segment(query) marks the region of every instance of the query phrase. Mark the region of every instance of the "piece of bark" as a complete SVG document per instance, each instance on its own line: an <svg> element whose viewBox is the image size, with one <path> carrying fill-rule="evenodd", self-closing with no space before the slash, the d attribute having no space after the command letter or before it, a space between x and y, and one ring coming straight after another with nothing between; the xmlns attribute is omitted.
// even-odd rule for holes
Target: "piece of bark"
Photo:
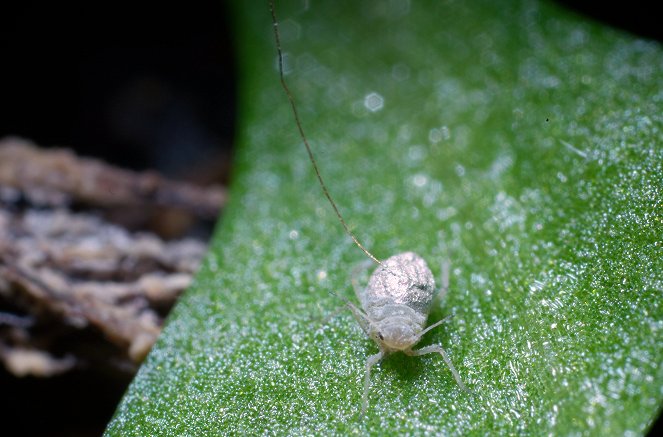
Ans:
<svg viewBox="0 0 663 437"><path fill-rule="evenodd" d="M57 358L50 354L41 350L18 347L12 348L4 347L0 344L0 354L8 370L15 375L20 377L30 375L44 377L60 374L75 368L76 359L70 355L61 358Z"/></svg>
<svg viewBox="0 0 663 437"><path fill-rule="evenodd" d="M4 285L0 285L0 297L30 314L37 320L36 324L62 323L73 329L94 329L102 334L135 362L140 362L158 336L163 319L160 308L169 308L181 291L187 287L205 251L204 243L190 239L173 242L164 242L152 235L128 233L93 216L61 210L49 211L29 211L16 215L0 209L0 272ZM5 338L4 348L7 352L0 355L9 369L20 374L14 358L19 351L31 350L30 335L26 335L27 342L10 344ZM10 325L7 317L0 319L0 324ZM32 365L37 361L25 359L26 366ZM46 355L31 354L33 358L39 356L46 362ZM53 369L64 369L53 365Z"/></svg>
<svg viewBox="0 0 663 437"><path fill-rule="evenodd" d="M216 213L225 197L224 190L200 188L167 181L149 174L120 170L95 161L77 158L68 151L42 151L23 141L6 139L0 146L0 360L13 375L51 376L77 368L93 367L128 373L133 373L159 335L164 318L179 294L188 286L206 250L205 242L191 238L169 241L147 232L133 232L111 223L94 212L97 206L107 207L110 211L130 208L149 209L160 202L195 210L201 215ZM68 209L73 199L78 203L75 211ZM94 208L85 210L85 203Z"/></svg>
<svg viewBox="0 0 663 437"><path fill-rule="evenodd" d="M0 185L13 188L21 192L35 205L66 206L75 201L93 205L108 207L150 205L166 206L186 210L203 218L214 218L227 199L227 193L224 187L216 186L203 188L187 183L169 181L154 172L135 172L108 165L97 160L79 157L68 149L40 149L27 140L12 137L0 140Z"/></svg>

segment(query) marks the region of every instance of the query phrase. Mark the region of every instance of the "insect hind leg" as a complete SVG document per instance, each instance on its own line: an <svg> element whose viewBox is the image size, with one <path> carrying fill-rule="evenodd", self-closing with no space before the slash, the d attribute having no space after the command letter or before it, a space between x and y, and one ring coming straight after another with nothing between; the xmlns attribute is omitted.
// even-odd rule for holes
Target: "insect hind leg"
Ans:
<svg viewBox="0 0 663 437"><path fill-rule="evenodd" d="M448 292L449 286L450 264L449 259L444 259L441 264L441 279L440 277L441 282L440 287L436 293L436 297L438 301L444 298Z"/></svg>
<svg viewBox="0 0 663 437"><path fill-rule="evenodd" d="M406 354L412 356L419 356L432 353L440 353L455 379L459 387L468 393L476 394L466 386L461 379L459 374L448 355L441 345L432 345L413 351L405 351Z"/></svg>
<svg viewBox="0 0 663 437"><path fill-rule="evenodd" d="M382 350L376 354L369 357L366 362L366 371L364 381L364 389L362 399L362 403L361 416L363 417L367 410L368 404L368 397L370 386L370 373L373 366L381 361L385 354Z"/></svg>

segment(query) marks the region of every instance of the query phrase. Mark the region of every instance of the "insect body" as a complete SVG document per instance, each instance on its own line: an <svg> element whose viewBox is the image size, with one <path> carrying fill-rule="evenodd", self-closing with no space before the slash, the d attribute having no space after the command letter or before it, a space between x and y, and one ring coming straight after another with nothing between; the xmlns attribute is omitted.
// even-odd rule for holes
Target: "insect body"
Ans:
<svg viewBox="0 0 663 437"><path fill-rule="evenodd" d="M451 371L459 386L469 392L444 349L439 345L428 346L418 350L412 350L425 333L448 320L451 315L426 328L426 323L432 304L437 293L446 293L448 286L448 264L443 265L442 289L436 291L434 277L423 258L412 252L405 252L391 257L381 263L371 276L365 289L356 288L356 293L363 311L347 301L347 304L366 335L375 341L380 349L378 353L369 357L367 361L362 406L362 414L367 410L370 384L370 372L372 367L388 354L399 351L411 356L416 356L431 353L440 353Z"/></svg>
<svg viewBox="0 0 663 437"><path fill-rule="evenodd" d="M269 1L278 56L278 62L281 84L288 98L296 124L317 178L326 197L344 229L358 247L373 261L378 264L365 289L359 289L355 286L357 296L361 304L361 309L346 300L346 304L365 333L376 342L380 350L377 354L370 356L366 363L364 390L362 401L362 414L367 410L371 368L387 355L399 351L411 356L416 356L432 353L440 353L461 388L469 392L445 351L440 345L427 346L417 350L412 349L426 332L450 319L451 315L425 328L427 320L435 295L440 292L445 292L448 287L448 265L443 266L442 289L436 292L434 278L425 261L418 255L412 252L402 253L381 261L363 246L349 228L329 192L320 172L299 118L294 99L285 81L283 70L283 58L273 0Z"/></svg>
<svg viewBox="0 0 663 437"><path fill-rule="evenodd" d="M359 319L366 323L366 332L369 337L374 338L384 352L391 352L407 350L419 340L419 335L425 326L435 292L434 277L423 259L414 253L406 252L401 254L393 256L382 263L372 275L366 288L357 290L357 295L365 314L365 318Z"/></svg>

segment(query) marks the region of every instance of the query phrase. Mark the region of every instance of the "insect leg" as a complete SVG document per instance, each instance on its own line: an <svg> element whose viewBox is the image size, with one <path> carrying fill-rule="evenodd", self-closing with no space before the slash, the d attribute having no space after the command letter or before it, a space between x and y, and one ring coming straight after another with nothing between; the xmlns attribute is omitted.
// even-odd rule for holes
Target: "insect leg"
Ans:
<svg viewBox="0 0 663 437"><path fill-rule="evenodd" d="M371 368L376 364L381 361L384 356L384 352L382 350L376 354L371 356L367 359L366 366L366 370L364 384L364 390L362 400L362 405L361 416L365 415L368 405L368 397L370 385L370 376Z"/></svg>
<svg viewBox="0 0 663 437"><path fill-rule="evenodd" d="M344 302L346 307L351 311L355 319L358 323L365 334L370 338L370 327L371 323L366 314L360 309L345 298L341 296L339 296L333 292L329 291L329 293L336 297L340 299Z"/></svg>
<svg viewBox="0 0 663 437"><path fill-rule="evenodd" d="M406 354L412 356L419 356L431 353L440 353L453 375L456 381L460 388L469 393L475 393L468 388L462 381L459 374L455 368L452 362L444 349L439 345L432 345L413 351L405 351Z"/></svg>
<svg viewBox="0 0 663 437"><path fill-rule="evenodd" d="M346 302L347 307L350 309L355 319L358 323L366 336L371 337L371 323L366 314L361 310L353 304L349 302Z"/></svg>
<svg viewBox="0 0 663 437"><path fill-rule="evenodd" d="M449 279L450 261L446 258L441 265L441 284L439 289L436 295L437 300L439 301L445 297L448 291L449 287Z"/></svg>
<svg viewBox="0 0 663 437"><path fill-rule="evenodd" d="M424 334L436 327L450 320L454 315L452 314L447 316L435 323L429 326L425 329L419 334L419 338L423 337Z"/></svg>

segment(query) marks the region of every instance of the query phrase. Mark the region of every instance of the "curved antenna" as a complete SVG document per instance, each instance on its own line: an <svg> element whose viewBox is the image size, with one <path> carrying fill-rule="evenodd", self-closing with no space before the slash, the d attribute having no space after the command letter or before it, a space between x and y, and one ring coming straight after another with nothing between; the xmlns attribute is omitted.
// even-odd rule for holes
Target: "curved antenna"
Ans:
<svg viewBox="0 0 663 437"><path fill-rule="evenodd" d="M382 265L381 261L379 260L360 243L343 218L336 204L330 194L324 182L309 144L300 121L298 113L294 99L285 81L283 69L283 58L278 27L273 0L269 0L269 4L272 17L273 27L277 50L280 81L289 101L299 133L303 141L318 180L326 197L342 225L345 231L352 239L357 246L371 259L378 264Z"/></svg>

